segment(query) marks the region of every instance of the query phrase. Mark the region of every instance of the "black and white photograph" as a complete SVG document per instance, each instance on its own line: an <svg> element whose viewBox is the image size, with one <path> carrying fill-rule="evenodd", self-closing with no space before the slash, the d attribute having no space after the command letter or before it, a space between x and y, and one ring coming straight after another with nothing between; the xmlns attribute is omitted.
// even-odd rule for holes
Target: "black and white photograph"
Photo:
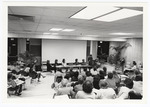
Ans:
<svg viewBox="0 0 150 107"><path fill-rule="evenodd" d="M7 31L6 44L7 42L6 51L6 70L5 74L7 79L5 93L6 96L9 101L14 100L31 99L54 100L84 100L86 103L86 100L105 101L134 101L138 100L138 102L142 101L146 98L144 85L143 81L145 73L144 66L143 42L145 28L143 27L144 23L146 8L145 3L100 3L102 2L94 3L80 3L78 2L73 4L69 3L44 3L40 5L40 3L31 4L28 2L22 5L17 4L7 5L6 8Z"/></svg>

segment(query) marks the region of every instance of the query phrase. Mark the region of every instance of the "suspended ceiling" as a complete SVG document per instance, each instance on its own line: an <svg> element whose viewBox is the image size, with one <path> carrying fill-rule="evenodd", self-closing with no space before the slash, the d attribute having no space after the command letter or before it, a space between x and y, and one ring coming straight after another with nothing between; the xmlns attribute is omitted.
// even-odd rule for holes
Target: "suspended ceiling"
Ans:
<svg viewBox="0 0 150 107"><path fill-rule="evenodd" d="M84 8L86 7L84 6L66 6L68 7L62 6L64 7L58 6L48 6L42 7L38 6L9 6L8 9L8 32L13 34L17 34L18 38L22 34L27 36L29 35L36 38L52 37L53 36L54 38L58 36L62 38L65 37L70 37L74 38L77 37L88 37L90 36L94 38L106 38L107 41L107 38L142 38L143 36L143 15L139 15L111 22L106 22L93 20L89 20L70 18L70 17ZM55 31L50 31L48 30L52 28L73 29L75 29L75 31L69 32ZM133 10L143 11L143 7L123 7L121 8L125 8ZM112 33L131 33L134 35L123 35L125 34L117 35L112 35ZM45 35L42 33L59 33L56 35Z"/></svg>

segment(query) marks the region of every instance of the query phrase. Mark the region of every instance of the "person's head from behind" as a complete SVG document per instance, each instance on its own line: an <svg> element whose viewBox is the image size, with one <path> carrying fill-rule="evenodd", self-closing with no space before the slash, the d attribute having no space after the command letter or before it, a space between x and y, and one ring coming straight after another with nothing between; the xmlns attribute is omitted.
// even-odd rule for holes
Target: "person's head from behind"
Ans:
<svg viewBox="0 0 150 107"><path fill-rule="evenodd" d="M143 79L141 75L137 75L135 78L135 81L143 81Z"/></svg>
<svg viewBox="0 0 150 107"><path fill-rule="evenodd" d="M83 83L82 88L83 86L83 91L86 93L90 94L92 92L93 86L92 82L88 80L87 80Z"/></svg>
<svg viewBox="0 0 150 107"><path fill-rule="evenodd" d="M78 78L79 72L77 71L75 72L74 73L74 77Z"/></svg>
<svg viewBox="0 0 150 107"><path fill-rule="evenodd" d="M129 99L142 99L142 95L139 93L133 92L135 91L131 91L128 93Z"/></svg>
<svg viewBox="0 0 150 107"><path fill-rule="evenodd" d="M70 74L68 73L63 77L68 80L69 80L70 76Z"/></svg>
<svg viewBox="0 0 150 107"><path fill-rule="evenodd" d="M104 75L104 71L102 70L100 70L99 73L100 75Z"/></svg>
<svg viewBox="0 0 150 107"><path fill-rule="evenodd" d="M95 75L93 79L95 80L93 81L100 81L100 77L97 73L97 75Z"/></svg>
<svg viewBox="0 0 150 107"><path fill-rule="evenodd" d="M87 71L86 74L87 77L91 76L91 75L90 71Z"/></svg>
<svg viewBox="0 0 150 107"><path fill-rule="evenodd" d="M132 89L134 84L132 79L128 78L127 77L124 81L125 86L129 88L130 89Z"/></svg>
<svg viewBox="0 0 150 107"><path fill-rule="evenodd" d="M67 79L63 79L61 82L62 86L65 87L66 87L67 83L68 85L68 80Z"/></svg>
<svg viewBox="0 0 150 107"><path fill-rule="evenodd" d="M62 76L59 76L56 78L56 82L60 83L62 80Z"/></svg>
<svg viewBox="0 0 150 107"><path fill-rule="evenodd" d="M106 81L102 80L100 80L99 85L100 88L105 89L109 86L108 85Z"/></svg>
<svg viewBox="0 0 150 107"><path fill-rule="evenodd" d="M117 72L115 71L111 72L114 74L112 75L117 75Z"/></svg>
<svg viewBox="0 0 150 107"><path fill-rule="evenodd" d="M103 70L105 72L107 72L107 69L104 65Z"/></svg>
<svg viewBox="0 0 150 107"><path fill-rule="evenodd" d="M113 77L113 73L109 72L108 75L108 79L112 79Z"/></svg>
<svg viewBox="0 0 150 107"><path fill-rule="evenodd" d="M81 74L80 76L79 74L78 79L79 84L83 84L84 80L84 78Z"/></svg>
<svg viewBox="0 0 150 107"><path fill-rule="evenodd" d="M13 74L17 74L17 71L16 70L12 70L11 74L12 73Z"/></svg>
<svg viewBox="0 0 150 107"><path fill-rule="evenodd" d="M133 65L136 65L137 64L134 60L133 63Z"/></svg>

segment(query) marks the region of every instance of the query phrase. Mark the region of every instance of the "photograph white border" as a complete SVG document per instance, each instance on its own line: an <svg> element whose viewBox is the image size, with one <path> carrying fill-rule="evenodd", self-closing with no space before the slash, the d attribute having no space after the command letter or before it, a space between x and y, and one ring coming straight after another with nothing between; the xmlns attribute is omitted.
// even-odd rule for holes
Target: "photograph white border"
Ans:
<svg viewBox="0 0 150 107"><path fill-rule="evenodd" d="M40 2L41 1L36 2L33 0L34 1L29 3L27 2L22 1L20 2L15 2L12 0L10 0L12 2L8 2L10 1L8 0L2 2L2 27L3 25L1 40L2 47L1 49L2 51L0 55L2 56L1 71L1 77L2 81L1 92L2 98L1 96L2 101L0 101L4 104L29 104L27 103L34 104L58 104L59 101L59 104L84 104L89 105L94 104L98 105L105 104L128 104L134 105L135 104L145 105L148 104L148 98L149 100L148 93L148 71L149 71L148 66L148 55L149 51L148 46L149 45L148 40L150 40L148 36L148 2L145 2L144 4L144 0L140 2L135 2L135 0L131 0L132 2L132 3L128 1L128 2L124 3L118 0L117 1L116 3L112 2L105 2L105 3L100 1L87 1L89 2L84 1L74 2L75 1L67 2L61 0L56 2L48 2L48 0ZM7 85L6 76L7 78L7 73L3 71L7 71L7 40L8 28L7 7L10 6L52 6L75 6L92 5L90 4L98 5L98 3L104 4L107 3L107 5L110 4L118 4L122 6L126 5L129 6L133 6L133 3L135 3L134 6L142 6L144 7L143 12L144 12L143 15L143 63L144 67L143 69L144 73L143 84L143 97L144 95L143 100L105 100L107 101L101 100L72 100L74 99L68 100L59 100L47 99L41 100L43 99L29 99L29 100L21 98L22 99L8 99L7 96ZM17 0L19 1L21 0ZM105 0L107 1L109 0Z"/></svg>

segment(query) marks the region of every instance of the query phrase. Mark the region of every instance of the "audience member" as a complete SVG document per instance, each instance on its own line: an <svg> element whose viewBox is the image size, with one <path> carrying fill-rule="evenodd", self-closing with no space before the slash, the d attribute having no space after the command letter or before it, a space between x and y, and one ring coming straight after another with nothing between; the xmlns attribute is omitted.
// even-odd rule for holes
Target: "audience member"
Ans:
<svg viewBox="0 0 150 107"><path fill-rule="evenodd" d="M105 79L105 72L102 70L99 71L100 79Z"/></svg>
<svg viewBox="0 0 150 107"><path fill-rule="evenodd" d="M104 66L103 69L105 77L107 74L107 67Z"/></svg>
<svg viewBox="0 0 150 107"><path fill-rule="evenodd" d="M67 79L63 79L61 82L62 87L58 89L57 93L55 94L58 95L68 95L72 96L73 87L67 87L68 81Z"/></svg>
<svg viewBox="0 0 150 107"><path fill-rule="evenodd" d="M63 77L63 73L62 73L61 69L58 69L55 74L54 77L54 82L56 82L56 78L59 77Z"/></svg>
<svg viewBox="0 0 150 107"><path fill-rule="evenodd" d="M134 70L138 69L137 64L134 60L133 63L133 65L131 69Z"/></svg>
<svg viewBox="0 0 150 107"><path fill-rule="evenodd" d="M79 75L78 77L78 81L74 83L73 82L71 86L73 86L74 96L73 94L72 98L75 98L75 96L78 91L82 91L83 90L82 85L85 79L82 75Z"/></svg>
<svg viewBox="0 0 150 107"><path fill-rule="evenodd" d="M30 66L29 75L32 79L31 80L31 84L33 81L33 79L38 79L38 82L40 82L41 75L44 79L46 77L39 72L36 72L34 66L35 65L32 65Z"/></svg>
<svg viewBox="0 0 150 107"><path fill-rule="evenodd" d="M78 81L78 78L79 72L77 71L73 72L72 71L71 81Z"/></svg>
<svg viewBox="0 0 150 107"><path fill-rule="evenodd" d="M102 79L99 83L101 84L99 84L101 88L100 89L97 93L96 98L97 99L115 99L116 98L116 94L114 90L111 88L109 88L107 82L103 80Z"/></svg>
<svg viewBox="0 0 150 107"><path fill-rule="evenodd" d="M135 91L130 91L128 95L129 97L129 99L142 99L143 96L139 93L133 92Z"/></svg>
<svg viewBox="0 0 150 107"><path fill-rule="evenodd" d="M119 75L118 75L116 71L113 71L113 79L115 80L117 88L120 84L121 80L121 79Z"/></svg>
<svg viewBox="0 0 150 107"><path fill-rule="evenodd" d="M97 68L95 67L93 67L90 71L91 75L94 76L98 74Z"/></svg>
<svg viewBox="0 0 150 107"><path fill-rule="evenodd" d="M63 78L62 76L58 76L57 75L56 80L51 86L51 88L52 88L56 91L58 91L59 88L62 87L61 82Z"/></svg>
<svg viewBox="0 0 150 107"><path fill-rule="evenodd" d="M9 87L8 90L8 94L10 90L11 91L15 91L15 95L20 96L22 91L22 84L17 85L16 80L17 80L15 76L14 76L10 73L8 73L8 78L7 82Z"/></svg>
<svg viewBox="0 0 150 107"><path fill-rule="evenodd" d="M93 78L89 70L88 72L87 70L86 75L86 80L88 80L92 82L93 84Z"/></svg>
<svg viewBox="0 0 150 107"><path fill-rule="evenodd" d="M93 89L93 85L91 81L87 80L83 83L82 87L83 89L83 91L78 91L75 97L77 99L95 99L95 93L91 90Z"/></svg>
<svg viewBox="0 0 150 107"><path fill-rule="evenodd" d="M116 81L113 77L113 73L109 72L108 74L108 78L105 80L107 83L109 88L113 88L115 90L117 88L116 85Z"/></svg>
<svg viewBox="0 0 150 107"><path fill-rule="evenodd" d="M99 85L100 77L98 74L94 76L93 83L93 88L98 89L100 89Z"/></svg>
<svg viewBox="0 0 150 107"><path fill-rule="evenodd" d="M120 89L118 95L118 99L128 99L128 95L130 91L133 91L132 87L133 89L133 84L134 84L132 80L128 78L127 77L124 81L125 86L120 87Z"/></svg>
<svg viewBox="0 0 150 107"><path fill-rule="evenodd" d="M51 69L52 67L50 63L50 60L47 60L46 67L47 65L47 70L48 72L52 72Z"/></svg>
<svg viewBox="0 0 150 107"><path fill-rule="evenodd" d="M143 81L142 83L143 80L141 75L137 75L135 78L134 82L133 80L134 86L133 84L133 89L135 92L140 94L143 95Z"/></svg>

